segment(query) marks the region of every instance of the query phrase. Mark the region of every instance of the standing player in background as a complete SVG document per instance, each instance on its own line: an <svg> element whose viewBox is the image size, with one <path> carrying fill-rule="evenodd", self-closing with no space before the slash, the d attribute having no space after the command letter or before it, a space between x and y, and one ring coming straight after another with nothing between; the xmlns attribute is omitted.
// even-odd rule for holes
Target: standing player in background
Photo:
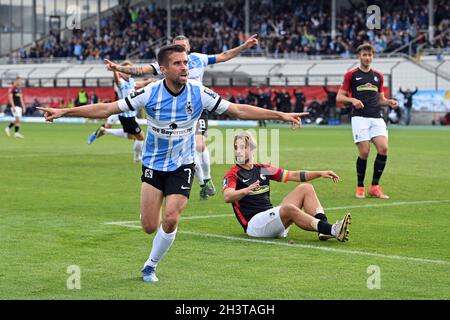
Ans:
<svg viewBox="0 0 450 320"><path fill-rule="evenodd" d="M242 45L219 54L209 55L198 53L190 53L190 44L188 38L180 35L174 38L173 43L184 46L188 54L189 79L197 80L202 82L204 73L207 65L218 63L225 62L235 57L243 51L258 44L257 35L255 34L248 38ZM210 158L209 150L206 145L206 140L208 125L208 112L204 111L197 124L196 129L196 136L195 140L196 144L196 166L195 175L200 185L200 200L207 200L209 196L213 196L217 191L211 179ZM138 76L145 74L161 75L161 71L157 62L143 66L120 66L106 59L108 70L113 70Z"/></svg>
<svg viewBox="0 0 450 320"><path fill-rule="evenodd" d="M387 199L389 198L379 185L379 181L385 167L387 159L388 145L388 134L386 124L381 114L381 106L390 106L394 108L398 107L397 101L385 98L383 90L384 77L381 73L371 68L371 64L374 56L374 48L369 44L362 44L356 49L360 60L360 66L349 71L345 74L343 83L337 94L337 102L348 103L353 105L351 122L354 141L358 148L359 156L356 163L357 181L356 198L365 198L365 192L364 181L366 169L370 148L370 141L374 144L377 150L377 155L374 164L374 169L371 187L368 189L368 195L372 197Z"/></svg>
<svg viewBox="0 0 450 320"><path fill-rule="evenodd" d="M11 107L11 111L14 117L14 122L11 122L8 127L5 128L5 132L8 137L11 136L11 129L13 126L15 130L14 137L17 138L24 138L24 136L19 133L20 127L20 122L23 114L25 114L26 110L21 87L22 87L22 82L20 77L18 76L13 83L10 88L8 93L8 97L9 103Z"/></svg>
<svg viewBox="0 0 450 320"><path fill-rule="evenodd" d="M156 232L150 254L142 270L142 275L145 282L158 282L155 271L159 262L168 251L174 242L180 217L188 202L193 179L195 144L195 126L204 109L220 114L225 113L236 118L250 120L278 120L291 123L291 127L301 126L301 117L305 113L284 113L241 104L230 103L211 90L203 86L199 81L188 79L188 57L184 47L179 45L170 45L161 48L158 54L158 62L166 78L151 84L118 101L67 109L39 108L44 114L47 122L63 116L100 118L115 114L144 108L147 115L148 125L142 164L140 218L143 229L150 234ZM165 204L161 223L161 209L164 199Z"/></svg>
<svg viewBox="0 0 450 320"><path fill-rule="evenodd" d="M113 135L127 139L134 140L134 144L133 148L134 154L134 161L139 162L142 158L142 149L144 138L142 130L136 120L136 111L130 111L108 117L105 124L103 125L89 136L88 140L88 144L92 144L97 139L104 135ZM117 71L113 71L114 77L115 90L120 100L123 99L136 89L142 88L154 80L139 81L135 81L130 75L118 73ZM120 121L123 129L112 129L112 125L118 121ZM125 66L132 65L130 61L125 61L120 65Z"/></svg>

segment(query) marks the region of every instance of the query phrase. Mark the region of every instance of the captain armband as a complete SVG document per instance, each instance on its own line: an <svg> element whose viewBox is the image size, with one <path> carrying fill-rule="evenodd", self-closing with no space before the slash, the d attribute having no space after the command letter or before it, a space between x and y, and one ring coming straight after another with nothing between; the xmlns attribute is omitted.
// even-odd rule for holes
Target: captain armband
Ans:
<svg viewBox="0 0 450 320"><path fill-rule="evenodd" d="M306 172L304 171L300 171L300 182L304 182L307 181L306 178Z"/></svg>

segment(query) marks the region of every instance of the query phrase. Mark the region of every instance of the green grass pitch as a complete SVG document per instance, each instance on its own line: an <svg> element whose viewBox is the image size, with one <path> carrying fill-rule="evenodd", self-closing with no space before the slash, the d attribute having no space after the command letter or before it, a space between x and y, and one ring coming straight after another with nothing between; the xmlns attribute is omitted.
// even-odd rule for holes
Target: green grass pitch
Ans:
<svg viewBox="0 0 450 320"><path fill-rule="evenodd" d="M335 241L319 242L315 233L302 231L293 226L287 239L249 241L234 216L230 205L224 203L220 190L223 175L230 165L212 165L212 175L219 193L205 202L199 202L199 186L195 181L191 199L180 223L176 241L166 257L160 262L157 274L161 282L148 284L141 282L140 270L149 253L153 237L145 234L139 227L140 165L132 162L132 142L110 136L103 137L90 146L86 145L87 136L96 128L96 124L22 124L23 140L9 138L3 133L0 137L0 299L450 299L450 130L446 128L390 128L390 147L388 163L380 183L392 198L388 200L354 198L356 149L353 144L350 127L305 127L300 130L280 129L280 165L286 169L333 170L342 177L339 185L323 180L312 181L330 220L334 221L350 210L353 216L349 243L339 243ZM82 288L70 290L67 286L67 268L72 265L80 266ZM276 206L287 193L295 187L295 183L281 184L272 182L271 199ZM380 271L380 289L368 289L369 266L378 266ZM366 178L366 185L370 184L375 151L372 147Z"/></svg>

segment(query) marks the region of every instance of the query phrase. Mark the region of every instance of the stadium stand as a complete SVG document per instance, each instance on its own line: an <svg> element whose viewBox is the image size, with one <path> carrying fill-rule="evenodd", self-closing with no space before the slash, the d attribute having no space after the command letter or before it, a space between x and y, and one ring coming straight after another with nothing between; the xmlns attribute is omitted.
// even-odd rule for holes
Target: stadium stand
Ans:
<svg viewBox="0 0 450 320"><path fill-rule="evenodd" d="M407 54L410 48L406 45L413 40L417 39L412 48L413 54L420 45L424 48L432 45L427 42L428 25L428 0L382 3L383 13L380 30L367 30L365 20L365 12L358 10L352 1L348 1L348 8L342 7L339 11L339 22L336 27L337 37L333 40L330 33L330 1L307 2L296 0L282 1L264 0L257 3L251 1L252 15L251 33L259 33L261 46L253 53L268 55L278 58L285 58L291 55L338 55L347 59L359 44L368 41L373 43L378 53L399 50ZM151 59L155 58L154 44L165 35L167 11L163 8L157 8L154 4L134 6L123 4L112 10L112 15L101 18L100 29L101 39L96 39L96 25L87 26L82 31L74 33L70 39L61 39L59 33L52 33L42 42L37 42L27 50L19 50L19 59L36 58L53 58L70 57L78 60L107 59L122 60L131 54L136 59ZM221 1L214 4L206 3L179 5L172 10L173 35L184 34L190 38L193 51L210 54L220 52L239 45L244 40L244 0ZM449 20L445 12L450 12L450 4L444 0L437 0L435 4L435 36L434 47L448 49L450 45Z"/></svg>

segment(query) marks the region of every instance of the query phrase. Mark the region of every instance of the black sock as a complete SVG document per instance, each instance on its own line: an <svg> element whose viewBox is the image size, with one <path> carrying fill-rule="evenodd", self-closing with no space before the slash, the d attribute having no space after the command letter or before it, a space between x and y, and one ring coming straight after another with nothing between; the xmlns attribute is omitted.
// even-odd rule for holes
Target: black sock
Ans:
<svg viewBox="0 0 450 320"><path fill-rule="evenodd" d="M15 131L16 133L19 132L19 126L15 126Z"/></svg>
<svg viewBox="0 0 450 320"><path fill-rule="evenodd" d="M374 170L373 174L372 185L378 185L381 176L385 167L387 159L387 155L383 155L377 154L374 164Z"/></svg>
<svg viewBox="0 0 450 320"><path fill-rule="evenodd" d="M320 220L325 222L329 221L327 219L327 216L323 213L318 213L313 217Z"/></svg>
<svg viewBox="0 0 450 320"><path fill-rule="evenodd" d="M357 179L358 183L358 187L363 187L364 185L364 181L367 163L367 159L361 159L359 156L356 163Z"/></svg>
<svg viewBox="0 0 450 320"><path fill-rule="evenodd" d="M324 234L328 235L332 235L331 233L332 225L327 222L320 220L318 223L318 232Z"/></svg>
<svg viewBox="0 0 450 320"><path fill-rule="evenodd" d="M10 130L14 125L14 123L10 123L9 126Z"/></svg>

